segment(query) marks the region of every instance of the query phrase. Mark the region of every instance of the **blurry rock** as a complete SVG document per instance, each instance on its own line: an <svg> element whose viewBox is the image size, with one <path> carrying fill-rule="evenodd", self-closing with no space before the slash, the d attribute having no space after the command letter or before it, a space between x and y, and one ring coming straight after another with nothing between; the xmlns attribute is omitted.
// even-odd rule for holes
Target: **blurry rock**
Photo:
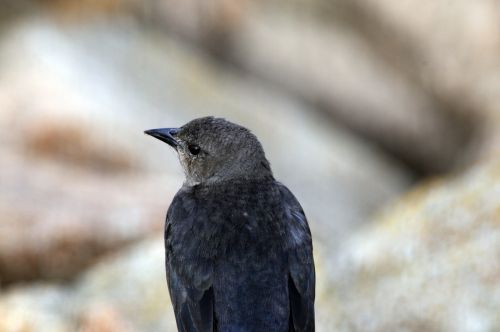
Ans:
<svg viewBox="0 0 500 332"><path fill-rule="evenodd" d="M246 13L250 0L212 0L208 1L190 0L167 0L146 2L129 0L129 10L139 14L144 19L166 28L171 32L202 46L211 52L218 56L223 57L227 55L228 48L234 37L234 33L239 27Z"/></svg>
<svg viewBox="0 0 500 332"><path fill-rule="evenodd" d="M48 9L48 12L67 22L89 21L96 18L124 16L134 15L147 25L157 24L171 32L202 46L219 56L224 56L231 40L233 31L240 25L249 0L212 0L208 1L190 0L100 0L23 0L32 7Z"/></svg>
<svg viewBox="0 0 500 332"><path fill-rule="evenodd" d="M32 154L36 157L42 157L71 163L72 166L109 172L117 172L130 171L133 167L135 158L126 153L118 146L106 146L107 141L99 142L88 135L92 132L91 125L86 125L81 122L77 123L73 120L58 119L38 122L19 134L23 136L27 154Z"/></svg>
<svg viewBox="0 0 500 332"><path fill-rule="evenodd" d="M410 79L390 62L380 57L376 49L352 28L341 20L326 21L305 10L282 10L282 8L262 5L253 7L247 14L241 28L234 33L231 54L233 61L252 73L268 80L298 95L311 104L332 115L333 119L341 123L360 135L375 142L421 173L441 172L453 167L463 156L464 146L469 140L474 126L469 117L447 112L447 106Z"/></svg>
<svg viewBox="0 0 500 332"><path fill-rule="evenodd" d="M371 36L382 42L381 34L390 31L395 38L385 40L381 46L386 47L386 52L404 54L414 51L414 56L400 57L397 63L434 90L437 94L469 104L476 111L488 110L492 105L488 105L493 94L492 84L499 79L500 72L498 68L499 60L497 55L500 50L500 28L497 23L500 16L497 2L493 0L479 1L481 2L458 1L450 8L447 1L439 0L424 6L418 1L413 0L402 2L391 0L378 1L366 0L351 1L353 8L357 8L358 12L365 11L365 15L372 25ZM412 15L416 10L420 10L420 15ZM440 27L439 33L433 33L436 27Z"/></svg>
<svg viewBox="0 0 500 332"><path fill-rule="evenodd" d="M168 293L164 267L164 246L161 237L145 241L115 255L108 256L86 272L70 289L57 286L27 286L14 288L6 293L0 295L0 319L0 331L3 326L28 326L26 330L12 328L5 331L27 331L34 332L51 330L58 331L102 332L143 331L176 331L176 324ZM333 308L329 297L319 297L317 304L317 331L330 331L323 319ZM324 282L328 280L323 274L323 269L318 266L318 294L324 294L328 286ZM323 262L322 258L316 257L317 263Z"/></svg>
<svg viewBox="0 0 500 332"><path fill-rule="evenodd" d="M379 51L385 47L384 39L392 40L390 31L383 30L375 37L364 32L377 31L378 21L370 17L363 0L351 2L339 0L333 1L207 1L191 0L180 6L173 6L177 1L163 0L155 3L143 4L150 11L136 11L161 27L167 27L170 31L206 48L220 58L256 77L294 94L319 110L331 115L330 121L338 121L366 139L372 140L419 172L443 172L464 161L464 147L472 138L475 133L475 116L464 112L455 112L449 108L470 109L459 101L454 102L435 94L433 89L424 87L421 81L406 73L406 67L398 66L400 59L411 56L416 61L423 62L420 56L390 48L390 59ZM413 15L416 9L408 12L409 17ZM405 15L399 14L398 18L404 20ZM425 26L431 29L439 24ZM362 9L364 16L357 15ZM426 31L424 36L433 33Z"/></svg>
<svg viewBox="0 0 500 332"><path fill-rule="evenodd" d="M123 317L119 314L115 308L109 306L101 305L96 305L85 312L81 313L81 320L79 326L80 326L78 331L83 332L113 332L124 331L122 332L132 331L128 325Z"/></svg>
<svg viewBox="0 0 500 332"><path fill-rule="evenodd" d="M71 324L68 314L70 308L69 298L65 288L47 285L35 285L37 286L21 287L0 294L0 331L13 332L40 332L44 331L65 332L74 330L74 325Z"/></svg>
<svg viewBox="0 0 500 332"><path fill-rule="evenodd" d="M500 163L498 159L483 161L466 173L441 180L432 181L409 194L395 207L382 214L378 223L355 235L343 248L334 274L332 288L337 301L342 304L342 312L331 312L337 319L336 324L346 331L444 331L463 332L500 330L500 289L498 285L500 281L500 221L498 196L500 192Z"/></svg>
<svg viewBox="0 0 500 332"><path fill-rule="evenodd" d="M74 295L75 300L79 299L82 304L77 308L92 308L104 305L114 308L116 315L122 317L132 331L176 331L175 319L169 298L164 268L164 247L162 239L154 239L142 243L118 255L112 256L100 262L97 266L86 273L79 282ZM331 331L326 319L332 310L337 310L331 297L318 295L317 304L317 331ZM328 288L328 270L323 268L326 257L322 256L324 251L317 249L315 253L317 280L317 294L327 294ZM323 248L323 243L317 242L318 247Z"/></svg>
<svg viewBox="0 0 500 332"><path fill-rule="evenodd" d="M192 49L160 35L144 31L130 21L94 22L87 25L72 25L51 22L41 18L28 18L9 28L0 44L0 110L2 169L0 176L0 237L8 239L0 242L0 278L4 283L37 278L67 278L75 275L99 256L161 229L165 213L172 196L181 185L183 176L175 154L167 146L144 135L143 129L182 124L196 117L210 114L225 117L251 128L262 141L278 178L287 184L299 197L311 221L313 233L335 248L342 236L366 220L368 215L404 190L409 183L409 175L366 143L326 121L297 100L273 91L250 78L245 79L201 57Z"/></svg>
<svg viewBox="0 0 500 332"><path fill-rule="evenodd" d="M423 5L421 1L367 0L342 0L330 1L318 0L313 2L301 3L303 11L305 6L330 21L342 21L365 40L384 62L391 64L400 73L430 95L443 106L442 110L452 119L468 118L477 129L483 131L477 139L480 146L480 154L485 155L495 154L500 140L499 130L500 118L498 85L500 80L500 61L497 55L500 51L500 35L498 3L494 0L478 1L456 1L451 8L446 0L439 0ZM477 154L476 144L468 153ZM471 129L470 125L462 129Z"/></svg>
<svg viewBox="0 0 500 332"><path fill-rule="evenodd" d="M483 161L466 173L445 179L432 181L409 194L395 207L384 212L379 218L379 222L353 236L340 250L339 259L334 259L328 245L322 237L317 237L315 244L317 272L317 309L318 331L328 331L335 329L341 331L497 331L500 327L497 314L500 309L500 294L498 288L500 265L497 258L500 254L499 204L496 198L500 191L500 161ZM32 287L10 291L0 301L0 311L7 318L1 322L10 326L23 326L29 323L28 316L48 324L54 322L62 326L77 326L82 329L106 328L110 331L126 330L155 331L159 330L176 331L165 284L163 243L161 239L153 239L106 258L83 275L70 290L33 291Z"/></svg>
<svg viewBox="0 0 500 332"><path fill-rule="evenodd" d="M123 0L32 0L31 2L37 5L47 7L59 15L59 17L72 20L77 19L87 19L92 16L105 14L106 15L115 14L123 9Z"/></svg>
<svg viewBox="0 0 500 332"><path fill-rule="evenodd" d="M0 46L3 56L0 65L0 123L1 129L0 223L0 284L6 284L22 280L71 278L95 261L100 255L142 238L149 234L161 231L168 202L181 180L180 176L165 176L147 172L147 162L141 162L141 149L136 142L144 139L143 127L127 127L127 121L132 121L123 111L121 117L110 115L107 103L100 99L98 88L85 93L79 90L80 78L71 76L62 63L51 62L55 58L70 60L62 43L44 50L36 46L38 41L54 42L50 29L32 30L31 40L22 30L8 30ZM115 106L116 112L121 112L123 107ZM17 37L24 41L15 46ZM79 71L85 68L76 66Z"/></svg>
<svg viewBox="0 0 500 332"><path fill-rule="evenodd" d="M157 238L156 240L146 241L116 255L110 256L103 260L96 266L83 275L75 288L73 297L77 306L78 316L82 317L88 316L89 312L97 314L100 310L97 308L107 307L115 321L119 317L121 324L132 331L176 331L175 319L170 303L166 281L164 266L164 247L162 238Z"/></svg>
<svg viewBox="0 0 500 332"><path fill-rule="evenodd" d="M132 176L123 176L88 172L34 159L23 159L3 152L0 199L0 279L2 283L39 278L70 278L94 261L96 257L107 251L115 249L153 232L161 232L163 219L168 198L168 190L162 194L167 195L165 199L154 198L156 194L155 182L160 180L167 184L169 179L147 176L140 178Z"/></svg>
<svg viewBox="0 0 500 332"><path fill-rule="evenodd" d="M67 51L61 44L45 49L36 47L38 41L54 41L50 32L42 28L30 39L19 30L11 31L0 46L4 55L0 68L1 141L0 210L0 283L5 284L23 280L71 278L91 264L101 255L155 232L161 232L166 206L180 177L167 177L149 173L139 159L141 154L135 142L143 138L142 128L126 129L127 116L113 118L96 90L85 93L79 90L79 78L69 77L63 63L51 62L54 56L63 58ZM15 46L9 44L18 37L25 42Z"/></svg>
<svg viewBox="0 0 500 332"><path fill-rule="evenodd" d="M0 330L12 332L65 331L94 332L161 331L176 331L175 319L171 307L165 278L163 241L159 239L141 243L116 255L108 256L95 267L89 270L70 287L38 285L30 286L17 286L4 293L0 293Z"/></svg>
<svg viewBox="0 0 500 332"><path fill-rule="evenodd" d="M476 154L485 155L496 154L500 138L498 127L500 126L499 96L497 87L500 80L499 60L497 55L500 51L500 28L497 23L499 18L498 3L492 0L476 2L456 1L450 9L447 1L439 1L423 6L417 1L400 2L391 0L383 1L360 0L358 1L342 1L349 8L354 16L361 17L364 24L359 24L358 28L371 40L380 45L378 49L385 59L393 63L415 81L438 98L449 105L448 109L449 113L467 114L475 118L483 132L478 138L479 153L476 145ZM421 15L412 15L417 9ZM323 2L324 8L329 6L327 2ZM390 34L394 38L385 38ZM435 33L438 26L439 33Z"/></svg>

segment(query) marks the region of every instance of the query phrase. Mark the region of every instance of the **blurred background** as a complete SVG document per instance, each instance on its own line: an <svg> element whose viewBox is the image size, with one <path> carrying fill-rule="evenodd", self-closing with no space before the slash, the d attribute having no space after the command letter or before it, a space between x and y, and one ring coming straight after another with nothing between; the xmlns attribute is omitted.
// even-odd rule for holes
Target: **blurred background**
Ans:
<svg viewBox="0 0 500 332"><path fill-rule="evenodd" d="M62 331L101 332L126 331L176 331L165 280L162 232L165 212L184 178L174 152L167 146L142 134L145 129L181 125L194 118L207 115L221 116L248 127L261 139L276 176L294 192L305 209L313 233L317 274L317 331L500 331L500 19L500 4L494 0L404 0L1 0L0 5L0 332Z"/></svg>

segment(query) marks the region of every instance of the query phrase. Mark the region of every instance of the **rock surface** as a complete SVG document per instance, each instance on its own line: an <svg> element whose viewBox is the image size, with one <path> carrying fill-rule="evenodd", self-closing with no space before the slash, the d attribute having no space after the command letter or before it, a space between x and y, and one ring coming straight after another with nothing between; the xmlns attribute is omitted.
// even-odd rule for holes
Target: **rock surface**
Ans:
<svg viewBox="0 0 500 332"><path fill-rule="evenodd" d="M497 101L494 84L498 79L496 54L498 50L495 2L491 0L480 2L461 1L453 10L448 10L447 1L441 0L424 9L422 15L408 17L407 13L420 10L421 4L417 1L332 0L298 1L223 0L203 1L198 0L124 1L110 0L99 2L66 0L53 2L40 1L68 20L77 16L108 15L119 13L132 13L142 22L146 22L160 31L179 37L221 60L298 97L360 135L375 142L421 173L443 172L470 160L471 156L464 154L464 146L473 145L485 120L484 108L496 108ZM435 27L444 25L442 33L434 33Z"/></svg>
<svg viewBox="0 0 500 332"><path fill-rule="evenodd" d="M405 76L394 64L381 57L373 46L350 25L335 16L329 20L320 19L305 8L293 9L281 6L254 6L234 35L231 53L233 60L247 70L284 88L297 94L358 134L375 142L417 170L424 172L442 172L452 167L460 158L460 152L469 140L472 123L467 115L445 113L447 106L423 89L419 84Z"/></svg>
<svg viewBox="0 0 500 332"><path fill-rule="evenodd" d="M0 302L0 330L12 332L31 332L44 331L65 332L70 331L72 326L68 317L68 297L67 292L64 288L56 286L44 284L40 284L11 290L7 293L2 294Z"/></svg>
<svg viewBox="0 0 500 332"><path fill-rule="evenodd" d="M209 114L226 117L253 129L263 143L278 178L291 187L303 203L316 233L335 246L340 236L364 221L374 209L398 195L409 183L409 176L391 161L377 153L376 149L341 129L327 123L299 101L269 90L250 79L245 80L199 56L192 50L164 36L142 31L133 23L121 20L108 24L100 21L78 26L37 18L19 22L4 32L0 50L3 57L0 66L1 143L2 165L0 196L0 237L8 239L0 242L0 279L6 283L37 278L69 278L90 264L101 254L160 230L166 209L174 193L181 185L183 176L174 154L168 147L142 134L144 129L182 124L193 118Z"/></svg>
<svg viewBox="0 0 500 332"><path fill-rule="evenodd" d="M417 170L424 173L446 171L458 163L468 160L463 154L464 148L474 137L479 116L473 112L478 108L455 101L461 99L438 93L446 88L442 79L435 86L427 87L425 77L410 74L427 63L429 56L436 51L427 44L418 44L418 40L405 41L406 32L412 29L422 33L420 37L440 35L427 30L439 25L439 21L421 19L405 20L404 10L418 11L419 1L404 5L394 1L344 0L322 1L252 1L246 0L228 1L222 0L212 1L188 0L178 7L176 1L163 0L137 6L134 11L138 16L151 22L162 30L179 36L196 44L223 61L234 65L282 90L292 93L358 134L375 142ZM442 58L439 63L428 69L431 76L440 77L447 58ZM474 33L474 26L463 27L472 43L483 30ZM463 22L449 19L447 23L449 29L460 28ZM443 49L449 45L440 41L435 45L442 45L436 54L448 54ZM480 14L488 6L462 3L463 7L481 7ZM396 7L397 14L389 12ZM404 48L410 44L413 48Z"/></svg>
<svg viewBox="0 0 500 332"><path fill-rule="evenodd" d="M340 252L332 279L333 295L342 306L341 312L331 312L335 319L332 323L341 331L456 331L461 332L484 331L496 331L500 329L500 287L500 265L498 259L500 252L500 204L498 200L500 192L500 163L498 159L482 162L463 174L458 174L442 180L431 181L409 193L394 207L381 214L377 223L352 237Z"/></svg>
<svg viewBox="0 0 500 332"><path fill-rule="evenodd" d="M0 289L0 331L19 332L56 331L176 331L166 287L161 232L165 210L183 178L176 156L168 147L141 134L144 129L181 124L193 118L209 114L223 116L252 128L263 144L278 179L288 185L303 204L313 231L317 272L317 331L402 331L487 332L500 330L500 263L499 198L500 178L498 151L500 120L498 6L494 0L449 2L438 0L426 5L414 0L254 1L153 1L38 1L57 11L57 15L16 16L0 24L0 283L9 285ZM445 169L466 151L470 129L482 129L475 151L482 157L460 173L423 182L391 207L390 202L408 188L410 175L373 145L379 145L427 171ZM9 10L0 13L0 18L21 14L30 1L8 1ZM166 30L154 30L130 16L115 17L120 10L141 13L136 16ZM336 119L362 136L375 139L372 144L339 127ZM387 205L375 219L372 215ZM477 118L484 126L475 127Z"/></svg>
<svg viewBox="0 0 500 332"><path fill-rule="evenodd" d="M495 331L499 329L500 292L498 288L500 269L498 258L500 254L499 205L497 198L500 193L500 162L496 160L484 160L468 171L424 184L409 193L395 206L381 213L375 222L351 237L333 258L330 249L320 241L316 241L315 251L317 270L317 313L318 331L456 331L460 332ZM31 319L64 327L111 326L108 330L174 331L175 327L165 284L162 240L158 238L146 241L120 253L107 257L77 280L72 287L33 287L12 289L0 301L0 314L10 318L2 323L14 326L28 326Z"/></svg>
<svg viewBox="0 0 500 332"><path fill-rule="evenodd" d="M6 292L0 299L0 319L0 330L29 332L56 331L97 331L102 332L137 331L176 331L175 318L171 307L165 278L164 263L164 247L162 238L153 238L105 258L86 272L69 287L45 284L15 287ZM333 305L328 297L319 296L317 303L317 331L330 331L328 318ZM323 264L317 264L317 290L319 294L326 294L328 277L323 274ZM316 252L316 263L324 261Z"/></svg>
<svg viewBox="0 0 500 332"><path fill-rule="evenodd" d="M422 6L422 2L412 0L404 1L385 0L381 1L364 0L340 1L349 8L352 17L359 17L363 19L364 24L352 24L376 46L382 57L395 66L408 77L445 104L448 114L464 114L474 121L481 132L477 138L480 142L473 145L472 155L488 155L495 154L500 140L499 134L500 98L498 87L500 80L500 61L497 55L500 51L500 35L498 3L494 0L478 1L456 1L451 7L446 0L437 0ZM328 2L320 1L324 9ZM385 38L389 33L394 38ZM409 15L419 11L419 15Z"/></svg>
<svg viewBox="0 0 500 332"><path fill-rule="evenodd" d="M163 240L159 239L146 241L105 258L86 272L68 287L46 284L40 284L26 287L20 286L13 287L3 295L0 301L0 319L0 331L83 331L87 332L96 331L110 332L127 331L176 331L175 320L170 304L165 277Z"/></svg>

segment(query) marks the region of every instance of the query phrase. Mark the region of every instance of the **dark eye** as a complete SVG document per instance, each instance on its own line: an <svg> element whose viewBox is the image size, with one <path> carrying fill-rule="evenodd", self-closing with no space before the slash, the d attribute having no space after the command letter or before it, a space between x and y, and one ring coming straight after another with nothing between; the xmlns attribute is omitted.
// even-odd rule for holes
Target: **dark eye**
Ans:
<svg viewBox="0 0 500 332"><path fill-rule="evenodd" d="M201 150L199 146L194 144L190 144L189 146L188 144L188 148L191 154L194 155L198 155Z"/></svg>

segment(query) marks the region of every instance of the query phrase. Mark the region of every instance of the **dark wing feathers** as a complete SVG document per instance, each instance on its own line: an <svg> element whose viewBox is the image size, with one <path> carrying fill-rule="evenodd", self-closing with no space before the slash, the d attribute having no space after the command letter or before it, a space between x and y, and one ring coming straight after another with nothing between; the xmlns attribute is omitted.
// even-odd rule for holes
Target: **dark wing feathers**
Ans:
<svg viewBox="0 0 500 332"><path fill-rule="evenodd" d="M168 284L179 331L186 332L215 332L217 323L214 317L214 292L212 286L212 270L200 262L195 262L200 269L196 271L183 271L182 266L192 265L176 258L171 257L172 247L176 248L170 237L169 228L174 220L182 221L185 226L193 222L193 215L177 195L168 210L165 230L166 264ZM278 183L284 210L283 210L286 228L286 235L285 242L288 255L289 274L288 281L290 316L289 332L311 332L315 330L314 317L315 275L314 264L312 256L312 244L311 235L304 212L293 194L284 186ZM173 266L181 266L178 270L174 270Z"/></svg>
<svg viewBox="0 0 500 332"><path fill-rule="evenodd" d="M286 243L287 247L290 273L288 286L289 290L290 318L290 331L315 331L314 314L315 280L315 272L312 251L312 241L310 232L305 215L299 203L290 191L285 186L280 184L280 189L282 196L282 200L285 207L285 222L287 226L287 234Z"/></svg>
<svg viewBox="0 0 500 332"><path fill-rule="evenodd" d="M170 228L174 219L179 218L190 218L189 214L182 213L183 207L178 199L174 199L167 213L165 232L166 266L167 279L170 295L173 305L178 328L182 332L210 332L214 331L214 295L211 280L211 275L203 264L196 265L200 270L186 272L187 271L176 271L173 266L183 266L183 264L172 264L172 240L170 237ZM184 223L190 223L186 220L180 220Z"/></svg>

